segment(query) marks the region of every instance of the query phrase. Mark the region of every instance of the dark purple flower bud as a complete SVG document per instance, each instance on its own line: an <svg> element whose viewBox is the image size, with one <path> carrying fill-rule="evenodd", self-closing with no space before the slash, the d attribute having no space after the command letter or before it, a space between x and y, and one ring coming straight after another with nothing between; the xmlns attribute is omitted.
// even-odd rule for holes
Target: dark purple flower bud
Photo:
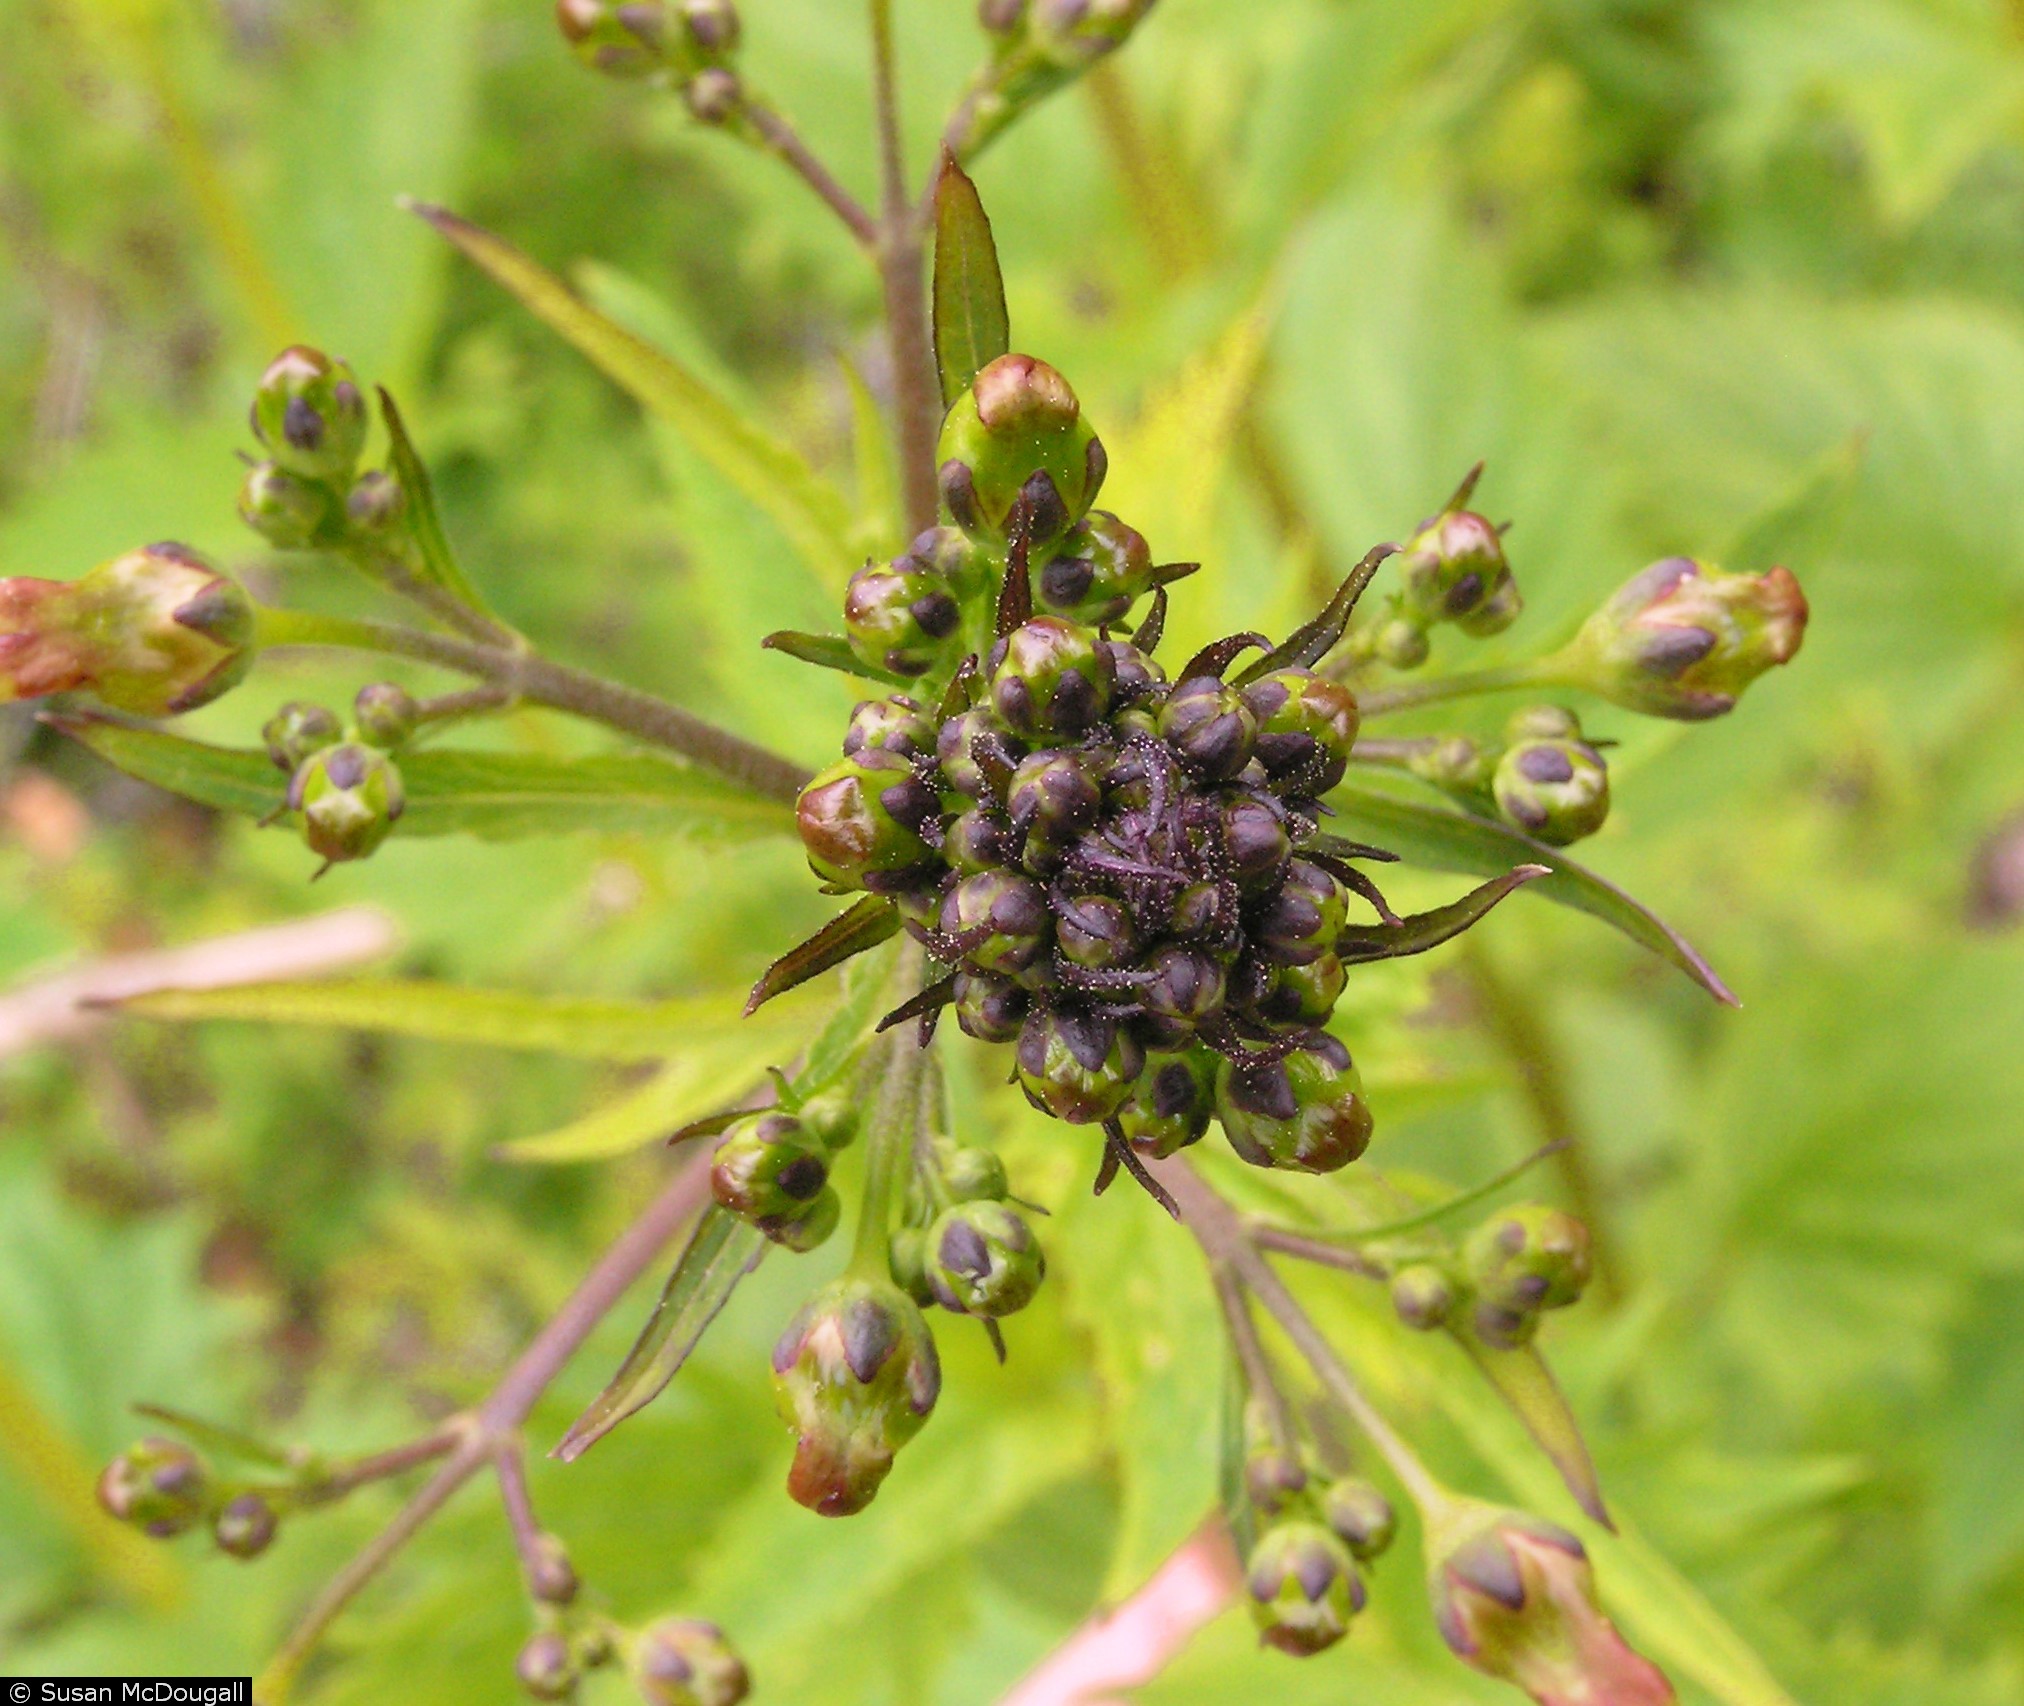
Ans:
<svg viewBox="0 0 2024 1706"><path fill-rule="evenodd" d="M1391 1503L1374 1483L1357 1476L1347 1476L1330 1484L1321 1499L1322 1519L1359 1561L1371 1561L1387 1550L1395 1537L1397 1520Z"/></svg>
<svg viewBox="0 0 2024 1706"><path fill-rule="evenodd" d="M1197 1026L1222 1011L1226 993L1226 977L1220 962L1200 948L1171 943L1156 950L1145 963L1151 976L1140 992L1143 1005L1152 1014L1187 1027Z"/></svg>
<svg viewBox="0 0 2024 1706"><path fill-rule="evenodd" d="M942 857L955 872L968 876L1001 869L1017 862L1020 840L1000 812L985 808L972 808L951 819L945 830Z"/></svg>
<svg viewBox="0 0 2024 1706"><path fill-rule="evenodd" d="M1017 766L1007 792L1006 805L1011 826L1024 843L1024 861L1030 870L1050 870L1056 865L1074 839L1095 824L1102 802L1102 789L1095 764L1087 757L1071 750L1032 753Z"/></svg>
<svg viewBox="0 0 2024 1706"><path fill-rule="evenodd" d="M1051 617L1037 617L999 641L991 652L991 703L1006 727L1022 737L1078 736L1102 719L1110 705L1114 683L1114 664L1095 631Z"/></svg>
<svg viewBox="0 0 2024 1706"><path fill-rule="evenodd" d="M748 1116L729 1128L715 1153L711 1177L712 1195L721 1207L749 1221L792 1220L806 1213L828 1184L831 1159L828 1148L794 1116L776 1111Z"/></svg>
<svg viewBox="0 0 2024 1706"><path fill-rule="evenodd" d="M1281 1061L1222 1061L1217 1086L1218 1113L1233 1150L1253 1165L1314 1173L1332 1172L1354 1161L1368 1147L1373 1121L1348 1049L1337 1039L1321 1032Z"/></svg>
<svg viewBox="0 0 2024 1706"><path fill-rule="evenodd" d="M1257 717L1238 690L1215 677L1200 676L1176 685L1159 714L1159 731L1190 771L1212 782L1237 777L1252 756L1257 733Z"/></svg>
<svg viewBox="0 0 2024 1706"><path fill-rule="evenodd" d="M1282 811L1267 799L1236 792L1226 798L1221 821L1223 848L1232 878L1248 893L1272 887L1281 877L1292 847Z"/></svg>
<svg viewBox="0 0 2024 1706"><path fill-rule="evenodd" d="M1001 801L1012 772L1027 750L1023 743L1011 737L993 710L981 705L944 721L936 737L936 752L943 781L947 788L976 800Z"/></svg>
<svg viewBox="0 0 2024 1706"><path fill-rule="evenodd" d="M1342 886L1329 872L1305 859L1292 859L1279 890L1260 909L1252 925L1253 940L1264 954L1287 964L1309 964L1332 950L1345 925L1347 904Z"/></svg>
<svg viewBox="0 0 2024 1706"><path fill-rule="evenodd" d="M1250 1010L1266 1025L1311 1028L1322 1026L1331 1015L1346 983L1346 969L1334 952L1326 952L1304 963L1294 965L1261 960L1262 988L1249 1002Z"/></svg>
<svg viewBox="0 0 2024 1706"><path fill-rule="evenodd" d="M1007 979L964 970L957 973L954 1005L958 1025L969 1036L988 1043L1005 1043L1017 1039L1024 1025L1031 1000L1027 991Z"/></svg>
<svg viewBox="0 0 2024 1706"><path fill-rule="evenodd" d="M1018 979L1042 967L1053 940L1053 919L1045 890L1029 878L999 870L964 878L950 890L943 904L939 926L944 935L966 941L965 964L973 970Z"/></svg>
<svg viewBox="0 0 2024 1706"><path fill-rule="evenodd" d="M1114 678L1113 701L1115 706L1138 707L1158 698L1167 686L1166 675L1155 660L1125 640L1105 640L1099 643L1111 658ZM1149 719L1144 731L1150 735L1157 732L1157 719L1148 706Z"/></svg>
<svg viewBox="0 0 2024 1706"><path fill-rule="evenodd" d="M337 716L325 707L300 701L283 704L263 727L262 732L268 755L277 768L291 775L309 756L341 740L342 728Z"/></svg>
<svg viewBox="0 0 2024 1706"><path fill-rule="evenodd" d="M1137 950L1137 933L1129 909L1115 899L1100 894L1072 897L1057 904L1056 936L1059 952L1072 963L1089 969L1106 970L1129 964Z"/></svg>
<svg viewBox="0 0 2024 1706"><path fill-rule="evenodd" d="M1064 1005L1031 1014L1019 1038L1017 1054L1018 1081L1034 1106L1073 1125L1097 1123L1118 1113L1143 1069L1145 1052L1123 1027L1108 1017Z"/></svg>
<svg viewBox="0 0 2024 1706"><path fill-rule="evenodd" d="M988 364L951 406L943 426L938 453L942 494L954 520L967 534L995 544L1003 539L1014 504L1025 505L1028 536L1034 545L1048 545L1087 513L1101 484L1106 464L1072 389L1057 371L1029 356L1009 353Z"/></svg>
<svg viewBox="0 0 2024 1706"><path fill-rule="evenodd" d="M844 623L852 651L866 664L906 676L924 675L951 651L960 621L960 606L944 579L914 566L914 559L904 558L892 566L869 564L852 576L844 599Z"/></svg>
<svg viewBox="0 0 2024 1706"><path fill-rule="evenodd" d="M555 1630L544 1630L532 1635L523 1645L516 1659L515 1673L522 1689L530 1698L541 1701L564 1701L574 1696L580 1677L580 1670L567 1638Z"/></svg>

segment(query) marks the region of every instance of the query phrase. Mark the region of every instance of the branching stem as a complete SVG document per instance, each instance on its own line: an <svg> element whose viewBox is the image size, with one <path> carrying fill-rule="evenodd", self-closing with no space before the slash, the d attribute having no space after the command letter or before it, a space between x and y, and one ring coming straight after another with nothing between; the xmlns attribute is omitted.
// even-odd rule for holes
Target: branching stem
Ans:
<svg viewBox="0 0 2024 1706"><path fill-rule="evenodd" d="M1292 1409L1278 1381L1251 1314L1246 1290L1228 1263L1211 1261L1211 1276L1247 1393L1262 1403L1276 1449L1293 1462L1299 1461L1299 1436Z"/></svg>

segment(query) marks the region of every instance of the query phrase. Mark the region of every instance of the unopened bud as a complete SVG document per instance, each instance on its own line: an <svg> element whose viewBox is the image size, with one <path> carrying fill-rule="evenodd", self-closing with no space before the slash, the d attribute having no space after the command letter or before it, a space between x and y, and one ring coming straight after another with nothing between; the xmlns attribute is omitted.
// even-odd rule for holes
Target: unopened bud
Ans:
<svg viewBox="0 0 2024 1706"><path fill-rule="evenodd" d="M1390 1293L1396 1314L1403 1324L1415 1330L1428 1331L1443 1325L1453 1312L1459 1297L1459 1289L1453 1277L1444 1268L1432 1263L1414 1263L1400 1268L1390 1281Z"/></svg>
<svg viewBox="0 0 2024 1706"><path fill-rule="evenodd" d="M720 1206L744 1219L792 1218L812 1204L828 1183L830 1160L828 1149L793 1116L772 1111L742 1119L730 1128L716 1152L711 1173L712 1194Z"/></svg>
<svg viewBox="0 0 2024 1706"><path fill-rule="evenodd" d="M534 1537L531 1554L524 1562L523 1568L530 1597L543 1604L558 1605L568 1604L576 1598L580 1588L580 1581L561 1540L552 1534L542 1533Z"/></svg>
<svg viewBox="0 0 2024 1706"><path fill-rule="evenodd" d="M732 0L681 0L681 17L683 28L694 51L707 60L719 60L732 54L739 44L742 28L740 16Z"/></svg>
<svg viewBox="0 0 2024 1706"><path fill-rule="evenodd" d="M668 19L664 0L557 0L556 21L567 43L584 64L605 75L626 78L645 76L665 66Z"/></svg>
<svg viewBox="0 0 2024 1706"><path fill-rule="evenodd" d="M1291 860L1278 891L1260 908L1253 930L1254 940L1266 955L1284 964L1306 964L1331 953L1347 921L1347 898L1342 885L1330 872L1306 859Z"/></svg>
<svg viewBox="0 0 2024 1706"><path fill-rule="evenodd" d="M1007 354L986 365L951 407L943 425L939 451L941 493L955 523L969 536L994 543L1003 540L1016 504L1029 542L1050 545L1087 513L1107 472L1107 459L1069 384L1055 369L1026 355Z"/></svg>
<svg viewBox="0 0 2024 1706"><path fill-rule="evenodd" d="M797 802L797 825L814 874L834 888L847 891L873 886L879 878L918 867L932 858L918 828L938 809L935 797L898 754L867 750L820 773L803 790Z"/></svg>
<svg viewBox="0 0 2024 1706"><path fill-rule="evenodd" d="M1388 1549L1396 1533L1397 1519L1391 1503L1375 1484L1358 1476L1347 1476L1332 1483L1323 1494L1321 1504L1323 1520L1359 1561L1371 1561Z"/></svg>
<svg viewBox="0 0 2024 1706"><path fill-rule="evenodd" d="M1473 635L1488 636L1511 624L1523 607L1495 526L1481 515L1464 509L1450 509L1428 522L1402 547L1400 562L1405 607L1417 623L1455 622Z"/></svg>
<svg viewBox="0 0 2024 1706"><path fill-rule="evenodd" d="M1463 1244L1462 1259L1478 1299L1474 1319L1478 1334L1492 1344L1511 1346L1531 1338L1539 1311L1569 1306L1578 1300L1592 1275L1591 1241L1586 1226L1570 1215L1545 1205L1529 1204L1506 1209L1482 1222Z"/></svg>
<svg viewBox="0 0 2024 1706"><path fill-rule="evenodd" d="M357 477L345 501L345 517L348 525L358 533L371 536L388 532L398 525L406 510L406 493L395 476L385 470L368 470Z"/></svg>
<svg viewBox="0 0 2024 1706"><path fill-rule="evenodd" d="M846 1097L839 1093L831 1092L810 1099L802 1104L798 1114L804 1126L832 1151L847 1148L854 1141L859 1129L859 1113Z"/></svg>
<svg viewBox="0 0 2024 1706"><path fill-rule="evenodd" d="M372 746L385 750L396 750L411 737L419 719L419 708L408 691L396 682L368 683L360 689L354 700L354 722L360 738Z"/></svg>
<svg viewBox="0 0 2024 1706"><path fill-rule="evenodd" d="M191 1528L203 1515L209 1490L209 1469L200 1455L182 1442L160 1437L149 1437L128 1448L105 1468L96 1487L100 1504L110 1515L157 1538L170 1538Z"/></svg>
<svg viewBox="0 0 2024 1706"><path fill-rule="evenodd" d="M1143 536L1110 512L1095 509L1063 538L1055 554L1034 577L1035 600L1046 611L1082 624L1101 625L1122 622L1134 603L1153 587L1154 567L1150 548Z"/></svg>
<svg viewBox="0 0 2024 1706"><path fill-rule="evenodd" d="M1426 629L1410 618L1401 616L1387 621L1379 628L1373 642L1373 654L1382 662L1395 670L1406 671L1418 668L1425 663L1430 653L1430 642Z"/></svg>
<svg viewBox="0 0 2024 1706"><path fill-rule="evenodd" d="M870 564L853 575L846 591L843 615L851 650L869 666L909 677L927 674L952 646L960 619L960 606L944 579L913 564L913 559L903 558L891 565Z"/></svg>
<svg viewBox="0 0 2024 1706"><path fill-rule="evenodd" d="M924 758L935 753L937 730L922 707L914 700L901 694L888 698L864 700L855 706L841 746L845 757L854 757L867 750L889 751L909 760Z"/></svg>
<svg viewBox="0 0 2024 1706"><path fill-rule="evenodd" d="M1192 1047L1180 1052L1149 1055L1127 1103L1117 1116L1127 1138L1139 1153L1153 1158L1165 1158L1199 1141L1210 1125L1215 1110L1215 1055L1205 1047Z"/></svg>
<svg viewBox="0 0 2024 1706"><path fill-rule="evenodd" d="M744 101L743 84L735 71L719 66L702 69L682 85L682 96L691 115L702 124L721 125L731 120L742 108Z"/></svg>
<svg viewBox="0 0 2024 1706"><path fill-rule="evenodd" d="M989 657L991 704L1000 719L1016 736L1029 737L1080 735L1100 720L1110 706L1115 680L1113 659L1094 630L1053 617L1037 617L994 644Z"/></svg>
<svg viewBox="0 0 2024 1706"><path fill-rule="evenodd" d="M1115 1115L1123 1105L1144 1067L1143 1047L1110 1016L1065 1006L1033 1011L1021 1032L1017 1050L1018 1082L1030 1101L1044 1112L1072 1124L1094 1124Z"/></svg>
<svg viewBox="0 0 2024 1706"><path fill-rule="evenodd" d="M252 430L277 465L288 472L315 481L348 481L364 443L369 421L364 396L349 367L312 348L299 345L285 349L271 362L258 383L251 413Z"/></svg>
<svg viewBox="0 0 2024 1706"><path fill-rule="evenodd" d="M941 1374L932 1335L917 1305L891 1284L844 1278L825 1286L796 1315L774 1349L773 1362L778 1410L799 1438L788 1488L795 1500L823 1515L851 1515L869 1503L890 1470L896 1451L917 1433L936 1404Z"/></svg>
<svg viewBox="0 0 2024 1706"><path fill-rule="evenodd" d="M694 1619L666 1618L643 1630L634 1646L631 1667L633 1681L646 1706L739 1706L751 1689L746 1667L716 1624Z"/></svg>
<svg viewBox="0 0 2024 1706"><path fill-rule="evenodd" d="M1809 607L1796 579L1782 566L1761 574L1730 573L1685 557L1662 559L1631 579L1586 623L1565 655L1570 678L1630 710L1681 720L1705 720L1728 712L1748 685L1772 666L1789 661L1801 648Z"/></svg>
<svg viewBox="0 0 2024 1706"><path fill-rule="evenodd" d="M1024 1214L1002 1202L972 1201L955 1204L943 1212L929 1231L926 1250L927 1276L940 1305L952 1311L996 1319L1017 1312L1030 1302L1045 1276L1044 1254Z"/></svg>
<svg viewBox="0 0 2024 1706"><path fill-rule="evenodd" d="M212 1520L213 1537L220 1550L240 1560L249 1560L263 1553L272 1543L278 1530L278 1515L269 1500L258 1491L248 1491L235 1496L219 1509Z"/></svg>
<svg viewBox="0 0 2024 1706"><path fill-rule="evenodd" d="M1252 1165L1315 1173L1335 1171L1360 1157L1370 1141L1373 1120L1348 1049L1335 1037L1320 1033L1282 1059L1254 1063L1223 1060L1219 1068L1217 1092L1218 1115L1234 1151Z"/></svg>
<svg viewBox="0 0 2024 1706"><path fill-rule="evenodd" d="M1008 979L964 970L957 973L954 1007L958 1024L965 1034L984 1042L1001 1043L1014 1041L1022 1032L1030 1003L1028 992Z"/></svg>
<svg viewBox="0 0 2024 1706"><path fill-rule="evenodd" d="M1297 1658L1314 1655L1337 1643L1348 1631L1350 1621L1365 1605L1365 1592L1348 1549L1333 1533L1316 1522L1295 1520L1278 1523L1261 1535L1246 1564L1245 1585L1262 1642Z"/></svg>
<svg viewBox="0 0 2024 1706"><path fill-rule="evenodd" d="M1601 753L1582 738L1578 720L1558 707L1542 706L1517 713L1507 731L1508 745L1493 774L1492 791L1500 816L1526 833L1552 845L1568 845L1596 832L1606 820L1610 804L1608 771Z"/></svg>
<svg viewBox="0 0 2024 1706"><path fill-rule="evenodd" d="M377 749L357 741L347 741L318 750L293 773L288 790L288 805L301 816L304 839L312 850L333 864L368 857L387 839L405 808L405 797L400 774L393 762Z"/></svg>
<svg viewBox="0 0 2024 1706"><path fill-rule="evenodd" d="M561 1701L573 1697L580 1679L580 1671L567 1639L557 1631L537 1632L525 1642L516 1658L515 1673L522 1689L531 1698L541 1701Z"/></svg>
<svg viewBox="0 0 2024 1706"><path fill-rule="evenodd" d="M291 775L313 754L342 739L342 727L336 715L323 706L301 701L293 701L282 705L263 727L262 733L268 755L277 768Z"/></svg>
<svg viewBox="0 0 2024 1706"><path fill-rule="evenodd" d="M1342 780L1359 729L1358 703L1350 689L1303 668L1277 671L1244 688L1244 696L1257 718L1256 756L1264 766L1276 791L1311 796L1322 795Z"/></svg>
<svg viewBox="0 0 2024 1706"><path fill-rule="evenodd" d="M246 525L277 549L290 550L309 546L321 532L333 509L333 494L325 484L285 470L272 461L263 461L250 467L239 492L238 511Z"/></svg>
<svg viewBox="0 0 2024 1706"><path fill-rule="evenodd" d="M1200 676L1177 684L1159 713L1158 730L1187 768L1206 780L1225 780L1235 777L1251 759L1258 732L1258 715L1241 692L1213 676Z"/></svg>
<svg viewBox="0 0 2024 1706"><path fill-rule="evenodd" d="M1040 967L1053 940L1053 921L1045 889L1032 879L1001 870L964 878L951 889L943 903L939 921L943 934L969 943L964 960L976 970L1018 980Z"/></svg>

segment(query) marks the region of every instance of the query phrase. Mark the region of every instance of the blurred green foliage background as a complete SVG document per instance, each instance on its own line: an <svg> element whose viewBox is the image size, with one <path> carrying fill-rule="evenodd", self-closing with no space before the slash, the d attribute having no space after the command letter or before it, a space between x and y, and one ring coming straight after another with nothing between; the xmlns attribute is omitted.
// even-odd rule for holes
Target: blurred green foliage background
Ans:
<svg viewBox="0 0 2024 1706"><path fill-rule="evenodd" d="M1282 624L1358 553L1429 513L1478 456L1529 607L1491 656L1550 640L1654 555L1781 552L1813 599L1807 649L1721 723L1688 731L1597 712L1591 731L1619 738L1615 816L1583 855L1694 937L1745 1000L1731 1013L1593 923L1522 898L1435 964L1360 974L1345 1007L1379 1115L1378 1161L1470 1185L1564 1128L1578 1136L1616 1286L1547 1332L1618 1509L1808 1706L2012 1706L2024 1692L2024 564L2024 7L2008 0L1164 0L1125 56L1021 126L977 168L1006 265L1016 340L1069 372L1111 446L1113 502L1168 556L1210 563L1176 605L1185 633ZM5 0L0 27L0 573L67 576L144 539L188 537L273 597L364 610L335 572L262 558L231 512L246 395L267 355L297 337L334 349L403 398L467 565L504 613L567 659L598 664L819 763L849 696L754 646L768 628L832 626L831 596L720 478L392 203L407 191L480 219L676 350L850 482L850 363L882 383L870 276L800 186L651 95L580 71L533 0ZM149 1396L339 1449L369 1449L476 1395L648 1190L661 1153L540 1167L495 1152L625 1096L630 1068L330 1030L122 1023L0 1062L0 1668L42 1673L253 1669L313 1587L392 1510L381 1492L300 1524L258 1565L129 1543L82 1498L83 1476L137 1430L125 1403ZM999 1371L973 1335L945 1331L945 1405L864 1519L826 1526L786 1501L762 1350L828 1254L767 1264L668 1397L571 1470L536 1462L535 1498L619 1616L683 1609L724 1620L779 1703L987 1704L1098 1603L1138 1584L1210 1507L1222 1376L1212 1306L1184 1237L1128 1193L1088 1203L1090 1155L977 1078L961 1112L1004 1143L1021 1190L1049 1204L1054 1278ZM789 845L737 851L618 838L392 844L310 890L304 848L123 781L11 706L1 715L0 977L365 901L401 921L394 971L560 993L728 993L824 914ZM505 1700L525 1616L497 1505L469 1493L340 1630L317 1702ZM1257 1651L1240 1615L1207 1632L1144 1703L1503 1700L1444 1657L1403 1550L1350 1643L1303 1667ZM871 178L863 20L840 0L746 0L749 73L867 195ZM1458 1370L1410 1363L1361 1298L1318 1285L1368 1375L1459 1485L1568 1509ZM900 0L911 137L920 153L981 48L966 0ZM245 740L282 697L347 697L367 665L288 660L195 720L210 737ZM536 1421L544 1446L623 1352L639 1304L616 1317ZM1634 1639L1672 1617L1664 1572L1599 1554ZM540 750L566 737L527 714L487 737ZM1425 726L1494 727L1494 703Z"/></svg>

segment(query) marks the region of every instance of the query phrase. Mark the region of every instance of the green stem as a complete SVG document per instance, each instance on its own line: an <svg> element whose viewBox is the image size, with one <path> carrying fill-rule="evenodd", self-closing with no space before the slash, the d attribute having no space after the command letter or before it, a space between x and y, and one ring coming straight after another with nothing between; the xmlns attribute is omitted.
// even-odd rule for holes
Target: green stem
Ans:
<svg viewBox="0 0 2024 1706"><path fill-rule="evenodd" d="M1290 1403L1279 1384L1251 1313L1244 1287L1228 1263L1211 1262L1211 1276L1247 1393L1263 1405L1276 1449L1296 1463L1299 1457L1299 1434Z"/></svg>
<svg viewBox="0 0 2024 1706"><path fill-rule="evenodd" d="M883 1281L889 1277L888 1237L893 1199L906 1168L912 1163L921 1116L922 1090L928 1054L916 1042L914 1026L906 1025L893 1034L867 1138L867 1170L849 1270L854 1278Z"/></svg>
<svg viewBox="0 0 2024 1706"><path fill-rule="evenodd" d="M598 722L674 751L765 796L792 803L809 776L796 764L653 696L527 652L503 649L394 624L263 607L258 610L257 643L263 647L296 645L331 646L404 656L479 678L507 691L507 695Z"/></svg>
<svg viewBox="0 0 2024 1706"><path fill-rule="evenodd" d="M1412 682L1358 694L1359 709L1365 720L1423 706L1471 696L1534 687L1577 684L1568 678L1555 656L1539 660Z"/></svg>

